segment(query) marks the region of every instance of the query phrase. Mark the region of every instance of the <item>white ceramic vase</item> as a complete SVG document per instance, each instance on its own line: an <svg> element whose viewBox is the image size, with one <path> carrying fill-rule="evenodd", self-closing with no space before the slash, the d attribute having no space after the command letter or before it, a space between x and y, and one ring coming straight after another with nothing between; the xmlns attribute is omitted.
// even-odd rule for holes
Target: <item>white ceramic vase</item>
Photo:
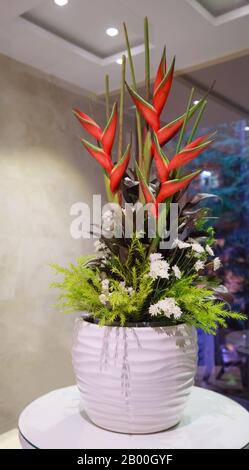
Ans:
<svg viewBox="0 0 249 470"><path fill-rule="evenodd" d="M194 328L183 324L178 326L164 327L139 326L135 327L120 327L110 326L100 327L96 324L77 318L75 326L72 351L73 366L78 387L82 396L85 410L90 419L97 425L108 430L124 433L137 434L153 433L167 429L177 424L181 420L186 403L192 387L196 370L197 346L197 336Z"/></svg>

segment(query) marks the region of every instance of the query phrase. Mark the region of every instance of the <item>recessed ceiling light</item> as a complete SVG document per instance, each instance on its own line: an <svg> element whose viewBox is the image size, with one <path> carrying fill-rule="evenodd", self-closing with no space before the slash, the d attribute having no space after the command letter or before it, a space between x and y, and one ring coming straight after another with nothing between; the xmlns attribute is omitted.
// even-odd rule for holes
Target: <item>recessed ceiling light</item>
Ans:
<svg viewBox="0 0 249 470"><path fill-rule="evenodd" d="M111 27L106 29L106 34L111 37L114 37L118 35L119 34L119 30L118 29L114 27Z"/></svg>
<svg viewBox="0 0 249 470"><path fill-rule="evenodd" d="M194 100L193 103L195 105L196 105L201 101L199 100Z"/></svg>
<svg viewBox="0 0 249 470"><path fill-rule="evenodd" d="M249 126L247 124L244 129L244 130L248 132L249 130Z"/></svg>
<svg viewBox="0 0 249 470"><path fill-rule="evenodd" d="M122 65L122 58L118 58L117 60L116 58L116 63L120 65Z"/></svg>
<svg viewBox="0 0 249 470"><path fill-rule="evenodd" d="M66 5L68 4L68 0L54 0L54 2L57 6L61 6L61 7Z"/></svg>

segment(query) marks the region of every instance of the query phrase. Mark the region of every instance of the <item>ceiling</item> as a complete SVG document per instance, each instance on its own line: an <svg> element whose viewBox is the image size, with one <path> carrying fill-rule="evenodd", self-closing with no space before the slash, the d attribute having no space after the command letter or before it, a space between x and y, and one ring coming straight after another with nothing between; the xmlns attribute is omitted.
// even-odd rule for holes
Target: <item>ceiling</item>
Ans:
<svg viewBox="0 0 249 470"><path fill-rule="evenodd" d="M224 62L215 64L180 76L176 78L172 93L169 98L168 105L164 119L172 119L183 112L183 108L186 104L190 90L193 86L196 90L195 95L195 99L199 99L209 88L211 84L215 81L215 86L208 99L208 105L202 120L203 125L208 127L243 119L249 124L249 55L248 55Z"/></svg>
<svg viewBox="0 0 249 470"><path fill-rule="evenodd" d="M117 89L120 81L120 67L115 61L125 49L122 31L122 21L127 23L133 49L137 81L142 83L144 75L143 18L147 14L150 25L150 42L153 53L151 62L153 76L161 55L163 44L167 44L169 59L176 53L177 58L176 71L190 73L203 64L215 63L227 56L239 56L249 49L249 15L245 5L242 15L241 8L218 24L212 21L212 15L206 16L196 5L196 0L119 0L70 0L66 7L57 7L52 0L0 0L0 52L90 92L101 94L104 88L104 75L109 73L111 89ZM105 34L106 27L117 26L121 34L113 39Z"/></svg>
<svg viewBox="0 0 249 470"><path fill-rule="evenodd" d="M198 2L211 13L215 16L215 17L229 12L234 10L245 6L249 4L248 0L223 0L219 1L215 0L194 0Z"/></svg>

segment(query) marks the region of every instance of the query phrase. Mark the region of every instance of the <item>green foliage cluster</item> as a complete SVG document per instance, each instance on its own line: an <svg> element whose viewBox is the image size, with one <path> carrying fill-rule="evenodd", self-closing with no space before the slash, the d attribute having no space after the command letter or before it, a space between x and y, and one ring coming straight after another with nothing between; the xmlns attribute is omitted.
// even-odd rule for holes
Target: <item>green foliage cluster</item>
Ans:
<svg viewBox="0 0 249 470"><path fill-rule="evenodd" d="M240 319L243 317L239 314L228 310L225 303L214 298L214 292L211 290L202 286L197 285L198 280L196 276L189 276L175 281L173 285L164 291L164 297L173 297L181 309L183 313L181 320L205 331L205 332L214 334L216 331L218 326L225 327L226 325L226 318Z"/></svg>
<svg viewBox="0 0 249 470"><path fill-rule="evenodd" d="M77 311L82 312L88 312L93 318L97 319L100 325L111 325L116 322L122 326L126 324L152 320L149 314L149 307L157 302L166 298L173 298L182 312L181 319L166 318L163 314L152 319L163 325L171 325L185 322L196 327L200 328L209 333L215 333L218 326L225 326L225 321L227 317L238 319L244 318L240 315L227 310L224 303L215 299L214 294L210 287L198 287L199 278L197 274L191 275L184 274L181 279L172 278L168 279L154 279L149 276L150 265L145 246L134 236L128 250L126 261L122 262L118 256L112 254L106 259L103 268L98 261L95 265L90 257L80 257L75 265L71 264L66 268L53 264L52 266L61 279L52 283L52 287L60 289L59 306L67 312ZM108 293L104 302L100 299L103 294L103 281L108 283Z"/></svg>
<svg viewBox="0 0 249 470"><path fill-rule="evenodd" d="M56 264L51 264L51 266L59 276L61 274L61 280L51 284L51 287L61 290L61 294L59 296L59 301L58 305L66 312L83 311L88 311L91 313L95 312L97 315L101 315L101 310L103 306L99 300L99 296L101 292L101 280L98 274L98 271L94 271L87 267L88 257L81 257L77 259L77 264L75 265L71 263L67 269Z"/></svg>
<svg viewBox="0 0 249 470"><path fill-rule="evenodd" d="M99 268L90 269L88 266L89 257L82 257L78 259L76 265L71 264L69 268L64 268L54 264L52 266L57 274L61 274L64 278L59 282L53 282L50 286L62 290L58 305L68 312L79 311L86 311L99 320L100 325L112 324L115 321L123 325L128 322L136 322L143 321L144 309L145 304L149 296L153 290L153 280L147 276L149 270L149 266L144 247L137 238L133 237L126 262L122 263L118 256L113 256L108 262L112 275L109 281L109 287L110 293L106 306L101 302L100 297L102 290L102 286L101 282L105 277ZM122 282L128 287L132 288L131 294L124 288Z"/></svg>

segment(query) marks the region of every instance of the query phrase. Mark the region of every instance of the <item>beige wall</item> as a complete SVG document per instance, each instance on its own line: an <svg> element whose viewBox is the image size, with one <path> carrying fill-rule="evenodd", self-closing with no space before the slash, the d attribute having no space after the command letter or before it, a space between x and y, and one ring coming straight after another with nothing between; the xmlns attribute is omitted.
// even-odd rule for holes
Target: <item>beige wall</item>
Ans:
<svg viewBox="0 0 249 470"><path fill-rule="evenodd" d="M79 141L80 129L71 112L71 108L77 106L90 113L89 101L78 94L60 86L51 79L30 68L0 55L0 240L0 433L16 426L19 413L31 400L48 391L74 382L71 365L70 348L73 319L72 315L61 313L54 308L55 294L49 288L51 277L50 262L66 263L74 260L77 255L92 251L92 241L75 241L70 237L69 228L72 218L69 212L71 204L77 201L91 202L92 192L103 192L101 171L85 152ZM94 105L95 119L103 120L104 108Z"/></svg>

